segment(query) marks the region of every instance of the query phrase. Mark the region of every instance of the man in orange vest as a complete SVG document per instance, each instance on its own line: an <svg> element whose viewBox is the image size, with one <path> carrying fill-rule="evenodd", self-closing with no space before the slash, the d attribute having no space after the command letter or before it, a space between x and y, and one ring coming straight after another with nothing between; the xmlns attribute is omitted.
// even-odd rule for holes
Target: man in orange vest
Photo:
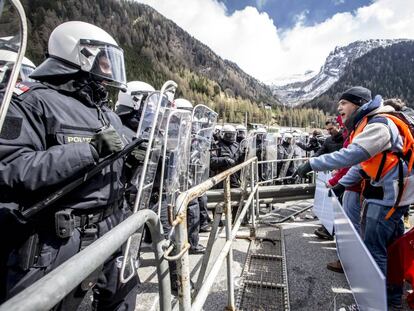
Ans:
<svg viewBox="0 0 414 311"><path fill-rule="evenodd" d="M384 106L381 96L377 95L373 100L369 101L371 91L359 86L349 89L342 94L338 106L338 111L348 129L353 130L349 139L350 143L348 147L332 153L313 158L299 167L294 174L303 177L311 171L323 171L351 167L348 172L332 190L338 195L342 194L345 188L356 184L362 180L366 184L363 190L364 204L364 218L361 231L364 242L384 275L387 276L387 246L404 233L402 217L408 206L400 204L401 194L398 189L403 189L401 179L411 173L412 163L408 164L398 154L406 153L406 139L408 127L386 113L395 112L391 106ZM398 309L401 305L402 288L387 286L388 304L392 307ZM405 189L403 193L410 193L410 189ZM401 203L406 202L406 196L402 195L404 199ZM394 187L397 182L402 187Z"/></svg>

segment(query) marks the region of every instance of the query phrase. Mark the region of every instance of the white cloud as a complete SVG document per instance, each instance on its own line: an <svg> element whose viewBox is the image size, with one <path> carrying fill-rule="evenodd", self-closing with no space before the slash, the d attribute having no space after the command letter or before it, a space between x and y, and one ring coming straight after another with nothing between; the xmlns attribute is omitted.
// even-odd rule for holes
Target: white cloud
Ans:
<svg viewBox="0 0 414 311"><path fill-rule="evenodd" d="M345 0L333 0L333 3L336 5L344 4L345 2Z"/></svg>
<svg viewBox="0 0 414 311"><path fill-rule="evenodd" d="M305 10L303 11L299 14L294 16L294 20L296 25L301 25L305 24L307 15L309 14L309 10Z"/></svg>
<svg viewBox="0 0 414 311"><path fill-rule="evenodd" d="M306 12L299 16L295 27L279 33L276 28L273 21L267 13L261 13L254 7L246 7L229 15L224 3L214 0L138 0L150 5L201 41L206 44L222 57L234 61L244 70L248 73L263 81L267 81L297 73L302 73L308 70L318 70L331 50L338 45L345 45L357 40L381 38L414 38L414 1L400 0L377 0L368 6L362 7L354 12L339 13L319 24L311 26L305 26L302 19L306 17Z"/></svg>

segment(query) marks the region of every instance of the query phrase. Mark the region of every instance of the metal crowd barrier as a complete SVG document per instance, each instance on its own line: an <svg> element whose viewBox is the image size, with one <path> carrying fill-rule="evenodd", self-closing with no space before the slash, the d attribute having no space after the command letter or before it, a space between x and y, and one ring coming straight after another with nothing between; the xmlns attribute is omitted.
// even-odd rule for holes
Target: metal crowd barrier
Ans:
<svg viewBox="0 0 414 311"><path fill-rule="evenodd" d="M201 310L223 262L227 257L227 275L228 303L227 310L235 310L235 304L232 263L233 263L232 243L235 238L242 221L246 215L248 209L251 205L252 235L255 228L256 211L258 206L257 161L256 156L209 179L179 195L176 202L175 209L176 220L173 223L178 254L171 259L178 260L177 264L177 268L179 283L179 308L184 311L193 310ZM190 270L188 249L190 247L187 241L187 207L190 201L202 195L208 190L224 180L224 209L226 228L226 241L210 270L207 272L209 259L217 231L219 221L224 210L216 210L213 228L211 232L196 285L193 303L191 299ZM240 210L232 228L230 180L230 175L250 166L250 184L249 195L241 210ZM168 258L173 249L169 249L164 256Z"/></svg>
<svg viewBox="0 0 414 311"><path fill-rule="evenodd" d="M162 232L162 228L157 214L150 210L141 210L129 217L125 220L85 249L74 256L52 271L41 279L0 306L0 311L25 311L48 310L52 308L68 294L87 277L106 261L106 259L123 245L128 238L145 224L147 224L151 232L153 243L159 284L160 306L161 310L171 310L171 290L168 263L163 258L163 246L165 242Z"/></svg>
<svg viewBox="0 0 414 311"><path fill-rule="evenodd" d="M272 176L264 181L260 181L259 184L262 185L270 183L277 181L281 181L286 180L292 178L290 176L278 178L277 175L278 175L277 164L279 163L288 162L292 162L305 161L309 160L309 157L300 157L302 158L282 159L270 160L266 160L258 161L258 165L269 164L271 165ZM315 183L315 180L313 179L312 183ZM273 175L273 172L275 172L275 175Z"/></svg>

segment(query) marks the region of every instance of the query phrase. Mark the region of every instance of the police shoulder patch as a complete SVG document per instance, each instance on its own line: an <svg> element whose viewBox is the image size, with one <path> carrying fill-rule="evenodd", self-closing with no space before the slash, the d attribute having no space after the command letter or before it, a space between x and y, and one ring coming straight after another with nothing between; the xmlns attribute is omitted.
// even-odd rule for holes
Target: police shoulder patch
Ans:
<svg viewBox="0 0 414 311"><path fill-rule="evenodd" d="M17 83L16 83L15 87L14 92L16 95L20 95L28 91L31 88L28 85L24 84L21 82Z"/></svg>

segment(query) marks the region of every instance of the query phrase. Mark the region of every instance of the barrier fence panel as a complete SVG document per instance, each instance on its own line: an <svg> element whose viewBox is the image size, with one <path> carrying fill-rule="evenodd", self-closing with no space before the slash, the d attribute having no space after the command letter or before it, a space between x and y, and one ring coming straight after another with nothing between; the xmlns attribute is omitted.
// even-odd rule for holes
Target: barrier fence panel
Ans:
<svg viewBox="0 0 414 311"><path fill-rule="evenodd" d="M331 235L333 231L334 218L334 214L332 206L332 200L328 196L329 192L329 188L326 187L326 182L331 178L331 173L319 172L316 175L316 187L315 191L313 212L317 216L320 221Z"/></svg>
<svg viewBox="0 0 414 311"><path fill-rule="evenodd" d="M257 170L257 158L254 157L219 174L203 182L180 194L177 199L174 209L175 220L172 222L173 230L171 230L170 235L175 234L176 248L175 253L177 254L171 257L172 247L168 248L164 254L164 258L170 261L177 261L177 274L179 282L179 311L202 310L205 301L219 271L221 265L227 256L228 299L228 305L226 309L230 310L234 310L234 295L232 267L232 245L242 221L246 215L249 207L252 214L252 219L254 219L254 204L258 205L258 191L257 174L251 184L252 188L246 201L238 216L234 221L233 226L231 226L231 195L229 181L229 176L238 172L245 167L250 167L252 173ZM219 253L214 259L214 264L207 273L207 266L209 259L204 260L201 269L201 277L196 285L196 294L192 302L188 250L190 245L187 241L187 206L190 201L200 196L223 180L226 180L225 195L224 199L226 215L226 242ZM210 256L211 247L213 246L209 240L208 247L208 251L205 255ZM205 279L203 275L207 275ZM214 231L218 228L213 228Z"/></svg>
<svg viewBox="0 0 414 311"><path fill-rule="evenodd" d="M360 311L382 310L387 310L386 287L385 278L347 216L337 198L333 196L332 203L335 219L335 231L338 257L340 258L347 279Z"/></svg>

